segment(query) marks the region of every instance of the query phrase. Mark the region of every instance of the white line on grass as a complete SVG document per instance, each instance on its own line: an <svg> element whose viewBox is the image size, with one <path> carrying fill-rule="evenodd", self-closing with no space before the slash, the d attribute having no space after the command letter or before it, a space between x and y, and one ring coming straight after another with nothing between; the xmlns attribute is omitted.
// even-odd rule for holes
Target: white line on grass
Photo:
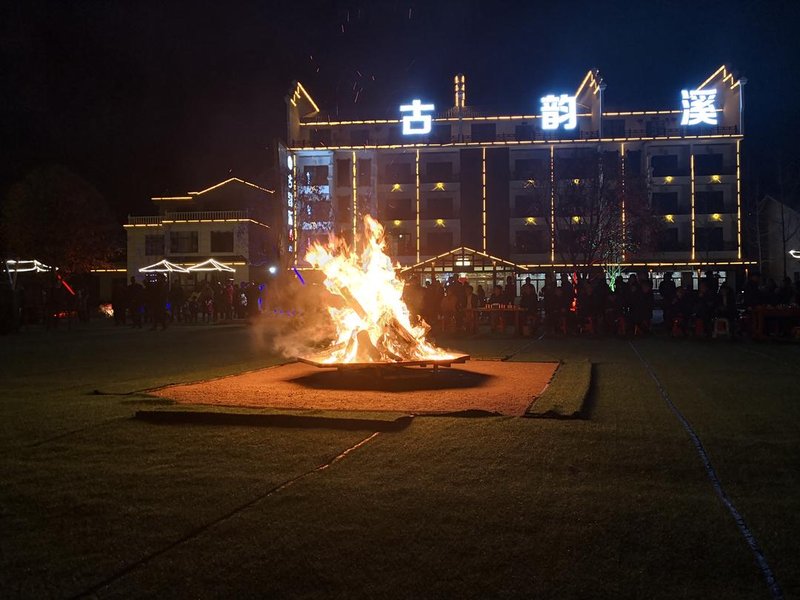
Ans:
<svg viewBox="0 0 800 600"><path fill-rule="evenodd" d="M280 491L313 474L324 470L343 459L349 454L377 437L380 432L374 432L354 445L347 448L326 462L310 470L281 483L271 488L264 493L250 500L219 517L194 529L175 541L123 567L106 578L75 595L71 598L81 598L94 595L101 590L106 588L139 567L194 538L215 526L233 517L239 513L270 497Z"/></svg>
<svg viewBox="0 0 800 600"><path fill-rule="evenodd" d="M743 517L723 488L721 482L699 437L694 429L686 418L672 401L651 366L639 352L632 342L628 342L631 347L655 383L664 401L685 429L692 441L715 491L719 498L728 509L738 528L752 552L774 600L783 600L783 595L781 589L756 538L747 525Z"/></svg>

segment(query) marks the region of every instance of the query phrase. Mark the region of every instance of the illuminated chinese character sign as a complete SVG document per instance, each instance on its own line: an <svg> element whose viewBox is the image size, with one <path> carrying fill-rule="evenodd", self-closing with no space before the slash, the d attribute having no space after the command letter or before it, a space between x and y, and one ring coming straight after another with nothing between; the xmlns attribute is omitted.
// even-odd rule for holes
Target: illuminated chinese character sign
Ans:
<svg viewBox="0 0 800 600"><path fill-rule="evenodd" d="M403 126L402 131L403 135L412 135L427 134L431 132L432 126L432 117L428 114L422 114L434 110L434 104L422 104L419 99L414 99L410 105L400 105L400 112L409 112L412 114L401 117Z"/></svg>
<svg viewBox="0 0 800 600"><path fill-rule="evenodd" d="M715 103L717 90L712 88L705 90L681 90L682 106L682 113L681 126L690 126L700 124L718 125L718 121Z"/></svg>
<svg viewBox="0 0 800 600"><path fill-rule="evenodd" d="M541 113L542 123L541 128L544 130L553 130L558 129L561 125L565 129L569 130L574 129L577 125L576 97L565 94L558 96L551 94L541 98Z"/></svg>

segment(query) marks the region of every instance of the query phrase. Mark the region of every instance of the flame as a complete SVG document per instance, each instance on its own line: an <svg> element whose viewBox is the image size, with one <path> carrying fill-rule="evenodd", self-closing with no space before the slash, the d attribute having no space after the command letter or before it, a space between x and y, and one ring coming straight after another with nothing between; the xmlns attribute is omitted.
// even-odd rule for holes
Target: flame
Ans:
<svg viewBox="0 0 800 600"><path fill-rule="evenodd" d="M404 284L396 276L395 268L385 250L383 226L367 214L364 218L364 245L360 254L351 249L344 240L332 236L327 244L313 243L306 254L305 260L325 274L325 288L340 300L342 307L329 306L328 311L336 330L336 338L328 349L313 358L323 363L368 363L450 359L455 356L425 341L429 326L421 319L413 325L410 313L402 297Z"/></svg>

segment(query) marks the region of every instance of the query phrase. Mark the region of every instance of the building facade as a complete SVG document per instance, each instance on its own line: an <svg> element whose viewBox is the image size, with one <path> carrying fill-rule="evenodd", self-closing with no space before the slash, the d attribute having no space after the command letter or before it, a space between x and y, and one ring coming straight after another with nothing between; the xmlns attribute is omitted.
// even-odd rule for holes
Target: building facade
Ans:
<svg viewBox="0 0 800 600"><path fill-rule="evenodd" d="M454 77L454 105L442 111L425 99L399 98L395 115L366 115L360 120L336 120L326 116L299 82L288 99L288 145L279 152L283 203L282 246L291 265L305 267L303 256L309 243L333 233L353 240L364 214L370 214L384 224L389 252L404 268L437 271L437 257L461 255L457 270L469 272L473 262L513 264L518 272L536 274L594 266L613 267L620 271L683 272L712 269L724 274L743 269L749 262L743 254L741 174L742 84L723 66L693 89L665 91L673 100L660 109L635 111L607 110L606 86L595 69L587 73L574 93L554 92L514 116L482 112L467 104L465 76Z"/></svg>
<svg viewBox="0 0 800 600"><path fill-rule="evenodd" d="M279 228L280 212L274 198L273 191L238 178L231 178L196 192L190 192L182 196L154 197L150 199L157 207L157 214L148 216L130 216L125 227L127 235L127 275L140 277L140 269L164 259L185 267L200 263L210 258L235 268L235 274L224 273L238 281L264 281L270 267L277 267L279 255L276 233Z"/></svg>

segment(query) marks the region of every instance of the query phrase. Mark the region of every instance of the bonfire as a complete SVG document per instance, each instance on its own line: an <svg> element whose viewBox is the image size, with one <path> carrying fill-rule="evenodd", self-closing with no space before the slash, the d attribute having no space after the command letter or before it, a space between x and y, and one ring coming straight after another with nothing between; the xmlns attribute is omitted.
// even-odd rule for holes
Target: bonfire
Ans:
<svg viewBox="0 0 800 600"><path fill-rule="evenodd" d="M336 331L336 337L327 349L313 356L304 357L305 361L329 365L379 363L433 363L462 362L465 357L440 349L426 340L429 327L423 320L412 316L402 297L404 284L396 275L396 270L385 250L383 227L372 217L364 216L363 248L359 253L342 239L332 236L326 244L313 243L305 256L305 260L325 274L324 287L339 299L338 306L329 305L327 309Z"/></svg>

